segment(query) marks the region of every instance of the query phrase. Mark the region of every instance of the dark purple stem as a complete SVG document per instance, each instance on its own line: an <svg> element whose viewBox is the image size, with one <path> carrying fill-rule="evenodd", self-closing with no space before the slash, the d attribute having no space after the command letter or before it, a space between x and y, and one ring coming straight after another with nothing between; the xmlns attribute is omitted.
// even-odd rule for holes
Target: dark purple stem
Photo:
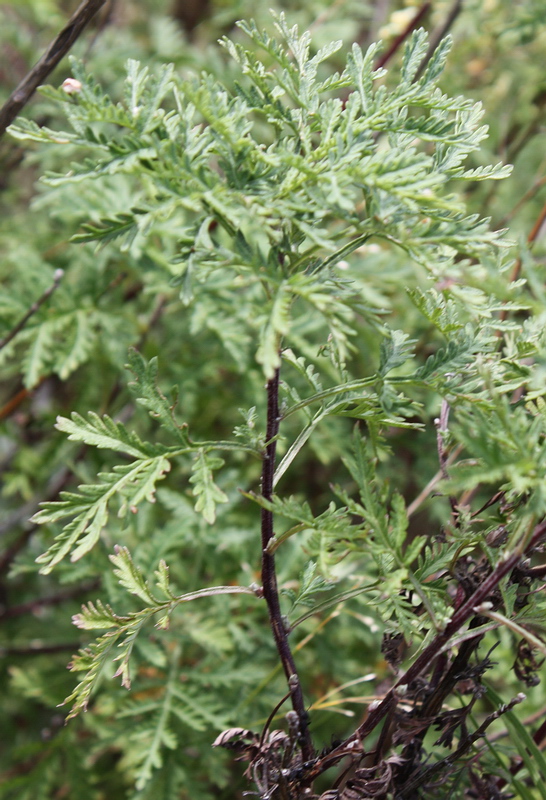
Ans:
<svg viewBox="0 0 546 800"><path fill-rule="evenodd" d="M283 621L277 584L274 555L268 552L267 547L274 534L272 511L262 508L261 513L262 579L263 593L268 609L270 623L276 645L289 686L292 705L299 721L302 756L304 761L310 761L315 754L308 727L308 716L305 706L300 681L288 640L288 635ZM266 439L267 443L263 458L261 495L268 501L272 501L276 453L276 442L280 421L278 405L279 383L279 369L267 383L267 420Z"/></svg>
<svg viewBox="0 0 546 800"><path fill-rule="evenodd" d="M351 736L332 751L322 760L317 761L310 773L314 778L330 767L350 752L356 743L362 742L384 718L391 707L392 701L397 695L401 688L411 685L422 672L429 668L453 635L476 613L476 609L490 596L503 577L510 573L520 561L525 552L529 552L546 533L546 522L541 522L534 530L527 545L523 551L519 548L509 556L501 561L491 573L476 590L456 611L448 624L423 651L403 676L401 676L376 707L371 709L364 721Z"/></svg>
<svg viewBox="0 0 546 800"><path fill-rule="evenodd" d="M0 136L2 136L6 129L20 112L30 99L37 88L53 70L79 37L86 26L105 3L105 0L84 0L39 60L17 87L0 110Z"/></svg>

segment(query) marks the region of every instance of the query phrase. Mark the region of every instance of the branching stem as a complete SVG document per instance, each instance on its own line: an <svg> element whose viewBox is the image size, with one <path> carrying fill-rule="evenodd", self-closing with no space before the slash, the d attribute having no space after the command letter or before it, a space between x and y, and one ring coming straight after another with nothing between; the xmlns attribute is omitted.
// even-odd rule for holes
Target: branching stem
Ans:
<svg viewBox="0 0 546 800"><path fill-rule="evenodd" d="M308 727L308 715L305 707L302 690L295 663L288 640L288 635L283 621L280 604L275 565L275 556L268 551L268 544L274 535L273 512L262 507L261 518L262 571L263 595L267 604L270 623L277 650L288 682L293 709L298 716L301 740L300 739L303 761L310 761L315 754ZM262 477L262 494L265 499L271 501L273 496L273 486L276 452L276 443L280 421L278 404L279 386L279 369L267 383L267 418L266 439L267 443L263 458Z"/></svg>
<svg viewBox="0 0 546 800"><path fill-rule="evenodd" d="M13 328L0 342L0 350L4 348L8 343L12 341L15 337L25 326L29 320L49 298L57 289L64 275L63 269L57 269L54 274L54 278L53 282L33 304Z"/></svg>
<svg viewBox="0 0 546 800"><path fill-rule="evenodd" d="M366 738L384 718L390 709L393 697L415 681L435 660L444 646L459 629L476 613L476 609L490 596L501 580L515 568L524 554L534 548L546 533L546 522L542 522L535 527L529 540L524 547L518 547L509 555L500 561L497 566L475 591L456 611L444 630L438 633L435 637L416 659L405 674L400 677L378 705L370 709L366 719L352 735L332 751L323 760L318 760L310 772L312 777L316 777L344 757L350 749Z"/></svg>
<svg viewBox="0 0 546 800"><path fill-rule="evenodd" d="M104 4L106 0L84 0L72 16L66 25L53 40L44 54L17 87L0 110L0 137L30 99L37 88L53 70L70 49L87 25Z"/></svg>

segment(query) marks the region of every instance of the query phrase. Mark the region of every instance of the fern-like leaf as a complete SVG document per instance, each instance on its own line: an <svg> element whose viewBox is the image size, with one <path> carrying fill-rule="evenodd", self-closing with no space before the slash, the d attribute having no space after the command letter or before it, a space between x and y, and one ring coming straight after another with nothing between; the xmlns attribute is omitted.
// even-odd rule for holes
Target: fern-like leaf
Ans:
<svg viewBox="0 0 546 800"><path fill-rule="evenodd" d="M132 348L129 352L129 361L128 368L135 374L135 381L129 385L139 404L147 408L151 416L159 422L173 437L175 442L184 445L190 445L185 425L179 427L174 417L175 400L171 405L157 386L158 363L156 358L151 359L148 364L138 351Z"/></svg>
<svg viewBox="0 0 546 800"><path fill-rule="evenodd" d="M224 463L223 459L210 455L204 450L200 448L193 463L192 475L189 482L194 485L193 493L196 497L195 510L202 515L209 524L213 524L216 518L216 504L228 502L228 496L214 483L213 470L221 468Z"/></svg>
<svg viewBox="0 0 546 800"><path fill-rule="evenodd" d="M55 523L67 517L72 517L71 521L65 526L50 548L35 560L41 565L41 574L48 574L66 555L72 551L71 561L76 561L88 552L97 542L108 519L108 504L117 494L123 499L119 514L124 515L128 509L136 511L139 504L144 500L153 502L156 483L163 478L170 469L170 462L162 455L141 459L129 465L115 467L113 472L100 474L101 483L94 485L81 485L78 493L62 492L59 501L44 503L41 509L32 519L37 524Z"/></svg>

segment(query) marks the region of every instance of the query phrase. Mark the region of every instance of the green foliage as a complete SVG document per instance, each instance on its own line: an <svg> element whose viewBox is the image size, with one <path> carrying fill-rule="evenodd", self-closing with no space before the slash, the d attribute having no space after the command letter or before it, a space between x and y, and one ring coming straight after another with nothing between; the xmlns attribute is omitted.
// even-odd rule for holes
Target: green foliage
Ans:
<svg viewBox="0 0 546 800"><path fill-rule="evenodd" d="M17 147L29 148L24 185L6 187L15 214L26 214L25 237L0 222L5 284L0 296L0 362L6 375L1 446L7 543L0 570L11 567L0 652L14 661L4 678L10 759L1 763L0 797L230 798L249 788L230 750L252 762L247 774L260 798L301 797L317 775L316 800L351 800L376 790L393 797L433 797L441 784L456 798L496 790L500 796L543 797L543 760L526 717L546 700L539 680L546 622L540 549L546 515L543 261L496 229L513 220L503 186L519 185L518 134L533 148L533 114L501 144L497 121L489 140L483 103L470 99L461 31L481 10L462 11L452 56L449 35L431 54L426 31L414 30L384 69L379 43L363 48L351 42L375 39L375 16L359 4L287 3L285 11L232 27L236 14L248 16L248 3L217 4L192 45L167 18L150 17L150 39L121 29L119 50L103 31L90 58L82 48L70 62L77 91L42 86L36 119L20 119L9 129ZM499 0L480 37L498 42L500 77L507 51L498 31L533 48L543 34L532 2L508 32L509 6ZM355 762L350 780L332 768L361 745L376 752L374 772ZM311 718L312 752L305 752L305 717L296 706L299 683ZM512 233L529 232L534 218L525 201ZM286 647L291 649L300 680L284 682ZM488 741L502 715L508 734L500 747ZM28 186L40 174L41 187L28 211ZM376 731L387 712L390 737ZM516 174L504 163L507 152L516 156ZM209 747L217 734L228 753ZM65 649L75 652L67 674ZM38 2L27 13L45 14Z"/></svg>

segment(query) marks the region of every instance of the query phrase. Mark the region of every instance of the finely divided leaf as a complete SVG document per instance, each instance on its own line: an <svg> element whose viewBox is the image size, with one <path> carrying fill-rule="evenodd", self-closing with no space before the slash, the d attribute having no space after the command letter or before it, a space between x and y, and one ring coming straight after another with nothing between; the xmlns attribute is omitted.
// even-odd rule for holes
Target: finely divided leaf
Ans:
<svg viewBox="0 0 546 800"><path fill-rule="evenodd" d="M204 519L210 524L213 524L216 518L216 505L219 503L224 503L228 502L228 496L214 483L212 470L221 468L224 463L223 459L211 455L202 449L200 449L193 463L193 471L190 479L190 483L194 484L193 493L196 497L195 510L203 515Z"/></svg>
<svg viewBox="0 0 546 800"><path fill-rule="evenodd" d="M189 441L185 426L179 426L174 417L174 411L175 403L170 404L157 385L157 377L158 367L157 358L153 358L147 363L136 349L132 348L129 351L129 361L128 368L136 375L136 380L129 385L139 404L148 409L151 416L159 421L162 426L174 437L176 443L189 446Z"/></svg>
<svg viewBox="0 0 546 800"><path fill-rule="evenodd" d="M382 377L392 370L404 364L412 356L412 345L415 344L415 340L410 340L407 334L399 330L389 331L389 336L381 341L381 351L380 364L378 372Z"/></svg>
<svg viewBox="0 0 546 800"><path fill-rule="evenodd" d="M95 412L88 412L88 419L73 411L70 419L58 416L56 424L57 429L68 434L71 441L79 441L103 449L109 449L115 451L124 452L136 458L155 456L163 454L164 450L144 442L134 433L128 431L122 423L116 422L106 415L101 418Z"/></svg>
<svg viewBox="0 0 546 800"><path fill-rule="evenodd" d="M67 517L73 518L55 539L53 545L43 554L36 559L37 563L42 564L41 573L48 574L66 555L72 551L71 561L79 559L95 545L108 519L108 505L114 496L119 495L122 499L121 514L125 513L127 509L136 512L138 504L145 499L153 503L156 483L170 470L170 463L163 455L152 458L141 459L128 465L114 467L112 472L99 474L100 484L79 486L79 493L61 492L59 501L44 503L40 511L32 517L32 521L38 524L55 523Z"/></svg>
<svg viewBox="0 0 546 800"><path fill-rule="evenodd" d="M140 569L135 565L128 548L115 545L115 554L108 556L115 566L114 574L118 577L119 583L131 593L137 596L146 604L150 606L157 606L159 601L154 597L149 588Z"/></svg>

